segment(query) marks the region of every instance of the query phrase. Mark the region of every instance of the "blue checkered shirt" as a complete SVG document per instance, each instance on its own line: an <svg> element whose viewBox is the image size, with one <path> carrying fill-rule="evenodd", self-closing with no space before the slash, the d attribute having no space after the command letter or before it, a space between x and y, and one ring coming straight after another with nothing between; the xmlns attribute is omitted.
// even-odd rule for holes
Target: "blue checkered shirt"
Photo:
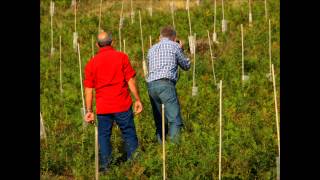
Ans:
<svg viewBox="0 0 320 180"><path fill-rule="evenodd" d="M178 79L177 74L178 68L178 64L183 70L187 70L190 69L190 63L189 59L185 57L182 50L177 42L172 41L167 38L162 38L160 42L154 45L149 49L147 57L148 69L148 73L147 82L149 82L160 79L165 78L175 81L173 82L177 82Z"/></svg>

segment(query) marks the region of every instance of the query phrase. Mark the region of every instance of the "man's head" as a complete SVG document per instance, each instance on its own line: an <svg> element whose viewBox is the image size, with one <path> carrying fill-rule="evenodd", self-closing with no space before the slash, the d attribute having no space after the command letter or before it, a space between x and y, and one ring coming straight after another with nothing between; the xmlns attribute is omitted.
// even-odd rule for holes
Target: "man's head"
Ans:
<svg viewBox="0 0 320 180"><path fill-rule="evenodd" d="M163 27L160 32L160 38L168 38L173 41L175 41L176 37L176 31L170 26L165 26L167 27Z"/></svg>
<svg viewBox="0 0 320 180"><path fill-rule="evenodd" d="M112 35L109 31L109 33L106 32L102 32L98 34L97 39L97 44L99 47L103 47L110 46L112 43Z"/></svg>

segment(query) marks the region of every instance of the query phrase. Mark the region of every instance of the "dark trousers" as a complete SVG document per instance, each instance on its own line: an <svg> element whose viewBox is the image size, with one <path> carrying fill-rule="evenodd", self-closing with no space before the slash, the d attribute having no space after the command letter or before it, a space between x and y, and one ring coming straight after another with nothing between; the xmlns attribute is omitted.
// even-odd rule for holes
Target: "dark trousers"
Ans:
<svg viewBox="0 0 320 180"><path fill-rule="evenodd" d="M106 168L109 163L110 163L112 150L110 139L111 137L113 121L115 121L119 127L121 131L123 140L124 140L126 150L127 154L127 159L129 159L134 151L137 149L138 145L138 141L135 128L133 117L133 112L131 106L128 111L124 112L109 114L101 114L97 115L98 121L98 140L100 148L99 149L100 153L99 157L100 161L100 167L102 168Z"/></svg>

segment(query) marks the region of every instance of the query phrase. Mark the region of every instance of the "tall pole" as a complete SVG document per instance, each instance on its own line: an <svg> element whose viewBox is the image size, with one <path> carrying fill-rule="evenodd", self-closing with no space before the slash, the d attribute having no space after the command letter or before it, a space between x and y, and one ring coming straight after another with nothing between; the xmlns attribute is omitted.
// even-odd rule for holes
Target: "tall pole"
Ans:
<svg viewBox="0 0 320 180"><path fill-rule="evenodd" d="M220 103L219 120L220 127L219 140L219 180L221 180L221 162L222 146L222 80L220 80L220 101L219 105Z"/></svg>
<svg viewBox="0 0 320 180"><path fill-rule="evenodd" d="M210 53L212 65L213 74L214 80L215 86L216 84L216 78L214 68L213 55L211 46L211 42L210 37L208 29L207 31L209 42Z"/></svg>
<svg viewBox="0 0 320 180"><path fill-rule="evenodd" d="M91 42L92 45L92 57L94 57L94 44L93 35L91 39L92 43Z"/></svg>
<svg viewBox="0 0 320 180"><path fill-rule="evenodd" d="M99 124L95 123L95 179L98 180L99 180L99 151L98 147L99 149L98 142L98 125Z"/></svg>
<svg viewBox="0 0 320 180"><path fill-rule="evenodd" d="M189 6L189 2L188 5L188 9L187 10L189 23L189 27L190 37L192 34L191 25L191 21L189 9L190 9Z"/></svg>
<svg viewBox="0 0 320 180"><path fill-rule="evenodd" d="M213 34L216 34L216 28L217 14L217 0L214 0L214 14L213 29ZM215 38L212 40L215 41ZM217 36L215 35L214 35L215 37Z"/></svg>
<svg viewBox="0 0 320 180"><path fill-rule="evenodd" d="M125 39L123 39L123 52L126 53L126 51L125 46L126 48L125 43Z"/></svg>
<svg viewBox="0 0 320 180"><path fill-rule="evenodd" d="M171 10L172 19L173 25L174 30L175 29L175 25L174 16L174 1L172 0L170 4Z"/></svg>
<svg viewBox="0 0 320 180"><path fill-rule="evenodd" d="M264 1L265 9L265 19L267 22L268 17L267 6L267 0Z"/></svg>
<svg viewBox="0 0 320 180"><path fill-rule="evenodd" d="M152 39L150 34L149 36L149 41L150 49L152 46Z"/></svg>
<svg viewBox="0 0 320 180"><path fill-rule="evenodd" d="M242 82L244 82L244 43L243 30L243 26L241 23L241 36L242 50Z"/></svg>
<svg viewBox="0 0 320 180"><path fill-rule="evenodd" d="M224 20L225 19L224 16L224 1L222 0L222 19Z"/></svg>
<svg viewBox="0 0 320 180"><path fill-rule="evenodd" d="M100 8L99 19L99 23L98 32L102 31L101 30L101 18L102 4L102 0L100 0Z"/></svg>
<svg viewBox="0 0 320 180"><path fill-rule="evenodd" d="M122 17L123 19L123 0L122 0L122 4L120 17L119 24L119 47L121 52L122 48L121 43L122 45L121 38L121 30L123 21Z"/></svg>
<svg viewBox="0 0 320 180"><path fill-rule="evenodd" d="M278 147L278 155L280 159L280 133L279 124L278 109L277 100L276 85L274 71L274 66L272 63L272 75L273 81L274 97L275 104L276 120L277 133Z"/></svg>
<svg viewBox="0 0 320 180"><path fill-rule="evenodd" d="M163 180L167 179L166 178L166 173L165 169L166 171L165 164L165 123L164 108L164 104L162 104L162 140L163 156Z"/></svg>
<svg viewBox="0 0 320 180"><path fill-rule="evenodd" d="M131 23L132 25L134 21L133 17L134 18L133 6L132 1L133 0L130 0L131 4Z"/></svg>
<svg viewBox="0 0 320 180"><path fill-rule="evenodd" d="M144 51L143 36L142 31L141 18L141 14L139 9L139 18L140 28L141 44L142 50L143 66L143 70L145 79L147 78L148 72L146 62L144 56Z"/></svg>
<svg viewBox="0 0 320 180"><path fill-rule="evenodd" d="M82 76L82 69L81 60L80 53L79 42L77 45L78 51L79 67L79 73L80 83L81 89L82 105L84 111L85 109L85 103L83 90L83 86L82 81L83 83Z"/></svg>
<svg viewBox="0 0 320 180"><path fill-rule="evenodd" d="M270 74L272 73L271 70L271 63L272 65L271 58L272 58L271 51L271 21L269 18L269 60Z"/></svg>
<svg viewBox="0 0 320 180"><path fill-rule="evenodd" d="M62 84L62 65L61 58L62 60L61 56L62 58L61 45L61 36L60 34L59 40L59 44L60 58L60 69L59 67L60 71L60 89L61 95L63 93Z"/></svg>

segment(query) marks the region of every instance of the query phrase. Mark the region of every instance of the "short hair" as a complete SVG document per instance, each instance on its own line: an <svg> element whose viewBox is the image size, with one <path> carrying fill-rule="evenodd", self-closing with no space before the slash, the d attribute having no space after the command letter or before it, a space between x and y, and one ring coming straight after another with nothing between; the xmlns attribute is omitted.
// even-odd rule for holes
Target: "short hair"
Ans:
<svg viewBox="0 0 320 180"><path fill-rule="evenodd" d="M164 37L170 38L176 36L176 31L170 26L165 26L167 27L163 27L160 32L160 34L163 38Z"/></svg>
<svg viewBox="0 0 320 180"><path fill-rule="evenodd" d="M97 41L99 46L100 47L110 46L112 42L112 34L113 33L109 32L107 33L107 37L103 39L99 39L99 37Z"/></svg>

